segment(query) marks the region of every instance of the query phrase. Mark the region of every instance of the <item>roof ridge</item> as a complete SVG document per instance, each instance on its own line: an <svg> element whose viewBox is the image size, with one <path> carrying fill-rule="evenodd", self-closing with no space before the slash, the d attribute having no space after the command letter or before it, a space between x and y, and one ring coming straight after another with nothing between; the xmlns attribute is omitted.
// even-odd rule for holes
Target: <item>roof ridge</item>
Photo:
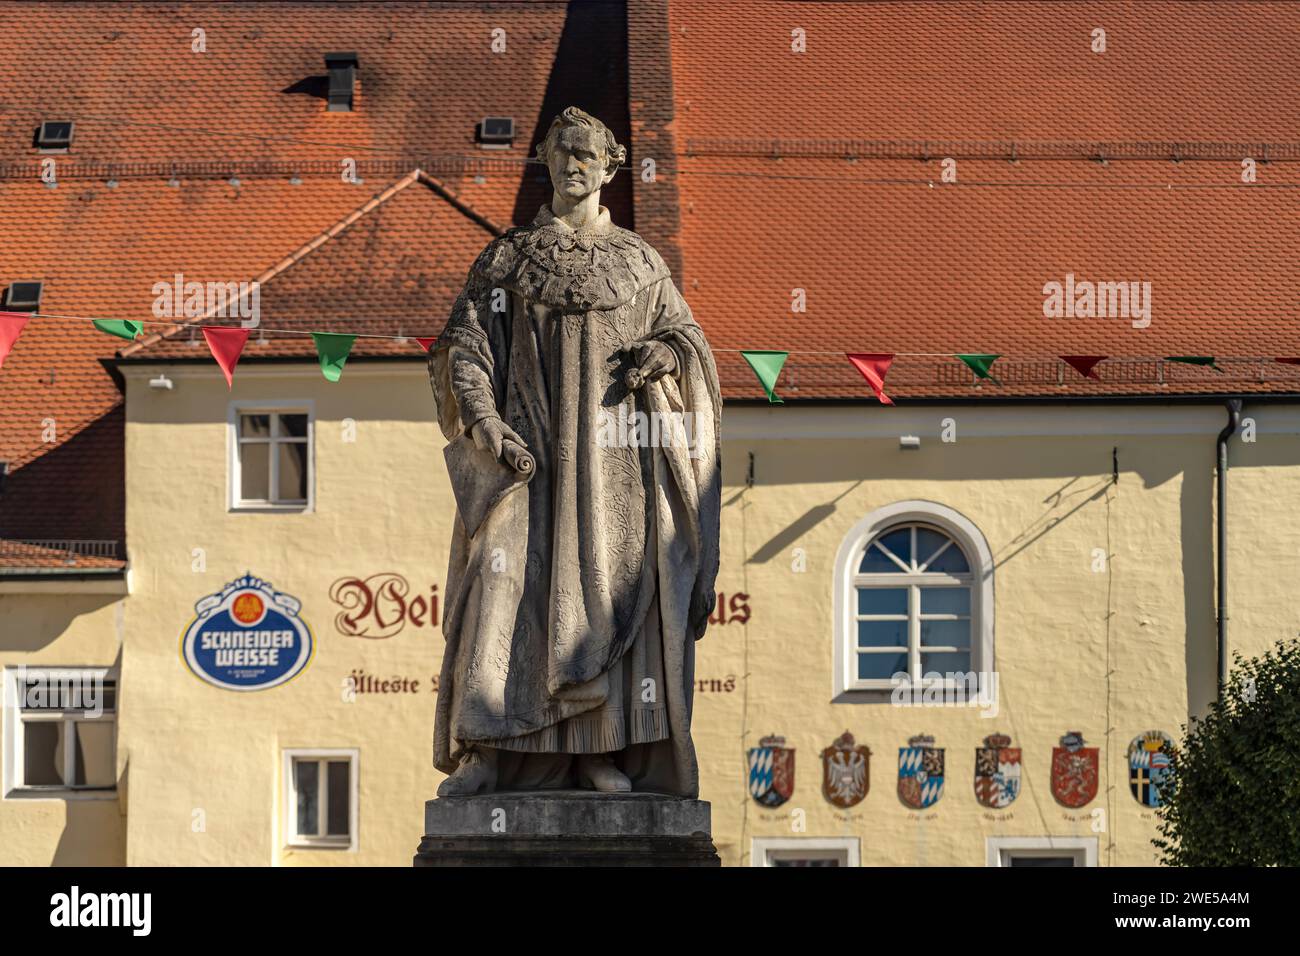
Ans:
<svg viewBox="0 0 1300 956"><path fill-rule="evenodd" d="M259 286L279 275L366 215L418 180L423 175L420 169L415 168L405 176L374 196L347 216L294 251L252 280ZM193 320L174 324L169 328L132 343L118 352L118 357L123 358L132 356L146 348L196 326L211 318L218 311L225 311L225 303L217 303L202 315Z"/></svg>
<svg viewBox="0 0 1300 956"><path fill-rule="evenodd" d="M422 169L416 168L415 173L419 180L436 192L466 215L488 230L499 236L507 230L502 226L486 215L478 211L475 207L452 190L443 182Z"/></svg>

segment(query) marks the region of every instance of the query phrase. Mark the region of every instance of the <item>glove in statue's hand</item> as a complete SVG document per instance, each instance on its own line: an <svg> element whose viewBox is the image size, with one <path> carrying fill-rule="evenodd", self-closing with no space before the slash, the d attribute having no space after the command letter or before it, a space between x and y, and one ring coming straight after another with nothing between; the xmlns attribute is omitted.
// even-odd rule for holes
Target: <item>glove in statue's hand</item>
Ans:
<svg viewBox="0 0 1300 956"><path fill-rule="evenodd" d="M677 367L676 355L666 343L658 340L646 340L632 343L622 349L622 353L631 355L636 364L635 368L629 370L624 377L625 385L631 390L636 390L647 384L675 371Z"/></svg>

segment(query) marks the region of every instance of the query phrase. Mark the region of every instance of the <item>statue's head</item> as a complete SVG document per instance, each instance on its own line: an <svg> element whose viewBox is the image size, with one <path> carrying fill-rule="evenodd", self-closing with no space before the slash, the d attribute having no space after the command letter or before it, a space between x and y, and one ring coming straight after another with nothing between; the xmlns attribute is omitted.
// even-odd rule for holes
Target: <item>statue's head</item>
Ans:
<svg viewBox="0 0 1300 956"><path fill-rule="evenodd" d="M556 194L576 203L597 191L613 179L618 168L626 159L626 148L617 142L613 134L602 122L579 108L569 107L554 119L545 138L537 146L537 157L547 165Z"/></svg>

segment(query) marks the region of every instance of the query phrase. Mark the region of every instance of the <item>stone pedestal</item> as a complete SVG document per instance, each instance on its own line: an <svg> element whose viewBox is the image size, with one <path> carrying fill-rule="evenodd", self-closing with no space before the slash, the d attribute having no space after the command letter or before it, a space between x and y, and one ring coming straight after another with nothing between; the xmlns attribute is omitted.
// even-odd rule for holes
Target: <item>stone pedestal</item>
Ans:
<svg viewBox="0 0 1300 956"><path fill-rule="evenodd" d="M432 799L425 804L425 835L414 858L414 866L721 866L712 840L710 805L703 801L653 793L601 793L584 790L511 792Z"/></svg>

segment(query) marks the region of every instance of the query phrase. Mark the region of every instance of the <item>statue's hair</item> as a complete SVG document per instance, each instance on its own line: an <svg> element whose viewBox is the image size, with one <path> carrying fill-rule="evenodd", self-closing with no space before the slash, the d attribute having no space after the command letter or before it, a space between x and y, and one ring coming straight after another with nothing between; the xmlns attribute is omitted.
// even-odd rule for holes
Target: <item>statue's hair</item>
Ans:
<svg viewBox="0 0 1300 956"><path fill-rule="evenodd" d="M555 138L565 128L574 127L591 128L599 134L603 134L607 159L606 164L607 168L621 166L626 160L627 152L625 147L618 143L613 133L598 119L579 108L571 106L563 110L553 121L544 139L537 145L536 152L537 158L545 163L549 163L549 154Z"/></svg>

